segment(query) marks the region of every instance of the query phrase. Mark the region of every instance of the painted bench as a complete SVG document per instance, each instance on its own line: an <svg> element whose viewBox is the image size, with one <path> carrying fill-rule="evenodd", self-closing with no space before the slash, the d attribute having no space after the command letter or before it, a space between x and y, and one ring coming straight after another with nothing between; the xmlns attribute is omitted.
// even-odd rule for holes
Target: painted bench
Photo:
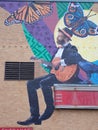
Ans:
<svg viewBox="0 0 98 130"><path fill-rule="evenodd" d="M98 85L88 85L72 84L54 84L54 100L55 108L64 108L68 109L66 108L71 109L98 109Z"/></svg>

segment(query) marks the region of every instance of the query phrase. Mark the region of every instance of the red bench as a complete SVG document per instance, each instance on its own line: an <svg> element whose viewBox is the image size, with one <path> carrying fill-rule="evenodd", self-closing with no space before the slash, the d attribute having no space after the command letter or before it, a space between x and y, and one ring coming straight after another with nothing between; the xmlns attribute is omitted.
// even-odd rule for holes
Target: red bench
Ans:
<svg viewBox="0 0 98 130"><path fill-rule="evenodd" d="M89 85L71 84L54 84L54 100L55 108L63 108L78 109L98 109L98 85L91 85L93 86Z"/></svg>

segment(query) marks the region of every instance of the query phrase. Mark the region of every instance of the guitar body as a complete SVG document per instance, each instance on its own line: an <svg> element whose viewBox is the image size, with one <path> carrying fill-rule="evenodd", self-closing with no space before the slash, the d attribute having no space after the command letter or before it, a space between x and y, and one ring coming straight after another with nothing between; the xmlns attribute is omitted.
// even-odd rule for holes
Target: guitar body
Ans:
<svg viewBox="0 0 98 130"><path fill-rule="evenodd" d="M35 57L31 57L31 61L32 59L35 63L36 61L40 63L41 62L51 67L52 67L52 69L50 73L55 74L56 78L60 81L62 82L66 82L67 81L73 77L77 70L77 66L78 65L74 64L67 66L63 67L65 66L59 66L58 69L55 69L55 68L58 64L58 62L59 64L61 59L59 58L58 57L53 59L51 64L51 62L43 61L45 60L40 60Z"/></svg>
<svg viewBox="0 0 98 130"><path fill-rule="evenodd" d="M60 81L63 82L67 81L73 77L76 72L77 68L77 65L75 64L71 64L73 65L66 66L62 67L64 66L60 66L58 70L54 70L56 69L54 67L51 71L52 74L55 74L56 78ZM61 58L54 58L52 62L53 65L55 66L59 63L60 59Z"/></svg>

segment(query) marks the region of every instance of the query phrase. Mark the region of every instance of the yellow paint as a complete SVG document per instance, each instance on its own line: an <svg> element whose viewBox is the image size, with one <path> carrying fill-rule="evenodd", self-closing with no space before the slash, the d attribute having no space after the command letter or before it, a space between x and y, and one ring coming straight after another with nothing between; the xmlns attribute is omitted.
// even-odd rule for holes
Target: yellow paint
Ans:
<svg viewBox="0 0 98 130"><path fill-rule="evenodd" d="M96 36L88 36L85 38L81 38L74 35L72 38L72 39L71 43L77 47L79 52L82 56L84 58L89 61L94 61L98 60L98 35ZM63 17L62 17L57 24L54 31L54 37L56 45L57 45L56 40L56 38L58 34L58 28L62 29L63 28L65 27L63 19ZM90 20L97 24L98 26L98 12L96 15L89 18L89 20ZM89 9L88 11L84 11L84 15L86 16L89 12ZM95 14L96 13L92 11L91 14Z"/></svg>

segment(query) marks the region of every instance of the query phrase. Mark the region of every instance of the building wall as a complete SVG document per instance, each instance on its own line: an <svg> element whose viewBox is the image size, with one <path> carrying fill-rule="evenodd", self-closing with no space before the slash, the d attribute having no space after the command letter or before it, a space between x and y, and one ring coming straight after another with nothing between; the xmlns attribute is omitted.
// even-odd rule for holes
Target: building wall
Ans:
<svg viewBox="0 0 98 130"><path fill-rule="evenodd" d="M24 36L21 25L16 25L8 27L7 28L4 24L4 19L8 16L8 12L7 12L1 8L0 9L0 58L0 127L19 127L16 122L19 120L24 120L28 118L30 114L29 112L28 95L27 97L26 82L28 81L17 81L19 80L13 81L5 81L4 78L5 62L8 61L19 61L23 62L26 61L26 62L30 61L29 59L33 54L30 49ZM47 120L42 122L42 125L36 126L38 125L32 125L30 126L34 128L34 130L61 130L59 129L66 130L97 130L98 128L98 110L72 110L58 109L60 110L55 110L54 113L51 118ZM39 102L41 114L44 110L45 106L44 101L41 90L38 90ZM36 63L35 73L35 77L38 77L45 74L47 73L42 69L38 63Z"/></svg>

